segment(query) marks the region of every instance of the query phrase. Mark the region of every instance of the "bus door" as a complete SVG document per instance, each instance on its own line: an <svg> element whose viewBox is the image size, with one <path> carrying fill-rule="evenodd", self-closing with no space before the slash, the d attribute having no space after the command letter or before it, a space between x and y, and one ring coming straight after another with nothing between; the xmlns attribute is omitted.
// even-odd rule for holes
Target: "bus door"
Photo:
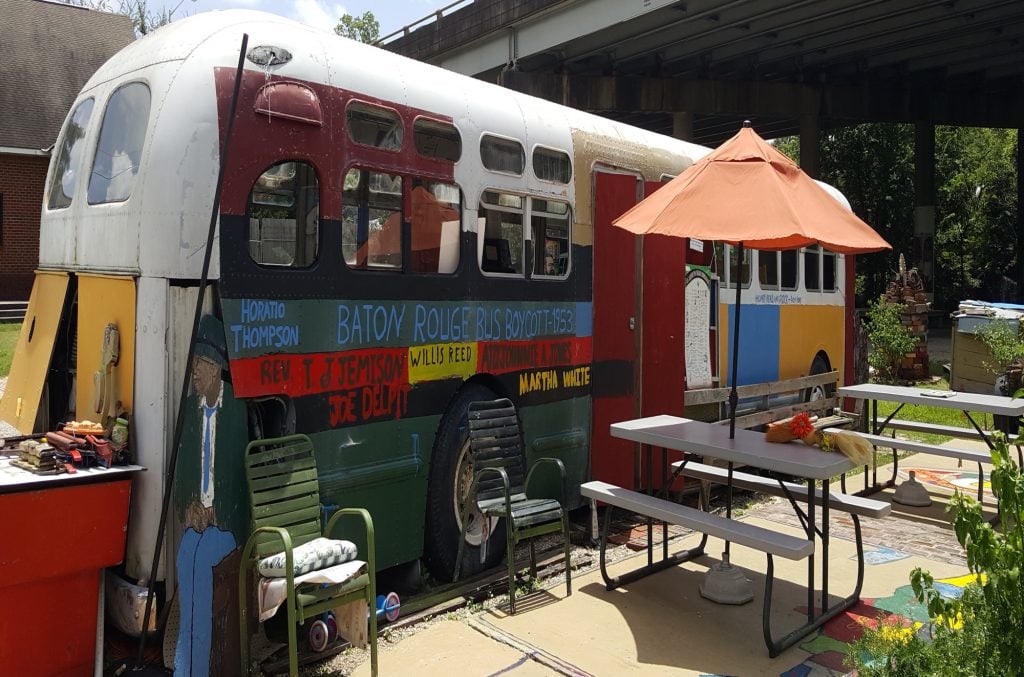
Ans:
<svg viewBox="0 0 1024 677"><path fill-rule="evenodd" d="M611 226L612 221L639 201L640 180L637 176L597 171L594 177L593 316L593 405L591 447L591 477L632 488L639 478L634 462L633 443L610 437L609 426L613 423L634 418L640 415L638 358L640 350L636 268L638 238L630 232Z"/></svg>

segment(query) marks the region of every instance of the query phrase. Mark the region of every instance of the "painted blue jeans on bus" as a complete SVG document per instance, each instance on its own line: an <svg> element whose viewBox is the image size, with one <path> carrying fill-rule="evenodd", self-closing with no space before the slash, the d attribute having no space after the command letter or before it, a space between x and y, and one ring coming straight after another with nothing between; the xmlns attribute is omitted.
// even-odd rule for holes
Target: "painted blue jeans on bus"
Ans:
<svg viewBox="0 0 1024 677"><path fill-rule="evenodd" d="M176 559L180 621L175 658L175 675L195 677L209 676L213 614L213 584L214 568L236 548L234 534L211 525L199 532L189 527L183 535Z"/></svg>

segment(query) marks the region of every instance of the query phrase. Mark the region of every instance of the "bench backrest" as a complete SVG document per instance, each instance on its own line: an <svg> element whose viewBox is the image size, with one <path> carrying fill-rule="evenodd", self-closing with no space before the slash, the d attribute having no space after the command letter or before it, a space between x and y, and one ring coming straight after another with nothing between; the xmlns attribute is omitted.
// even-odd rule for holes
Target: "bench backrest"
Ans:
<svg viewBox="0 0 1024 677"><path fill-rule="evenodd" d="M524 494L525 476L525 459L519 422L515 407L509 399L503 398L498 400L473 402L469 406L468 415L469 437L473 458L474 474L478 475L483 468L502 467L508 475L511 495ZM481 479L477 488L477 501L503 498L503 484L497 473L487 473Z"/></svg>
<svg viewBox="0 0 1024 677"><path fill-rule="evenodd" d="M263 526L283 527L288 530L294 548L321 535L320 503L317 470L312 442L306 435L294 435L286 437L252 441L246 447L245 468L251 508L251 522L253 530ZM256 553L260 558L282 551L280 538L264 533L257 540Z"/></svg>

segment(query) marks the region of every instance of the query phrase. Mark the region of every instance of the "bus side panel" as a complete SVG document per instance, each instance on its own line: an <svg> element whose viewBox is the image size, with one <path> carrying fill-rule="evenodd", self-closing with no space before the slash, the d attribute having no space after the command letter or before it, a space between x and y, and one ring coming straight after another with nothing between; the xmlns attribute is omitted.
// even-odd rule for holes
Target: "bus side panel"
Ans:
<svg viewBox="0 0 1024 677"><path fill-rule="evenodd" d="M778 306L748 304L741 304L739 354L737 385L744 385L775 381L780 378L780 310ZM720 353L726 360L719 366L725 385L732 385L732 362L733 344L732 329L734 325L735 303L722 306L720 340ZM724 299L728 296L730 301L735 298L735 289L722 289L720 293Z"/></svg>
<svg viewBox="0 0 1024 677"><path fill-rule="evenodd" d="M627 487L634 486L633 443L610 437L609 426L613 423L637 417L639 409L634 393L636 337L633 327L636 318L634 263L636 239L633 234L611 225L612 221L637 202L637 179L633 176L599 173L595 177L593 321L594 325L593 426L591 449L592 477Z"/></svg>
<svg viewBox="0 0 1024 677"><path fill-rule="evenodd" d="M818 305L786 305L780 307L780 329L781 343L779 347L779 378L793 378L808 374L815 356L820 351L825 352L832 367L841 370L843 366L843 350L845 331L844 306Z"/></svg>

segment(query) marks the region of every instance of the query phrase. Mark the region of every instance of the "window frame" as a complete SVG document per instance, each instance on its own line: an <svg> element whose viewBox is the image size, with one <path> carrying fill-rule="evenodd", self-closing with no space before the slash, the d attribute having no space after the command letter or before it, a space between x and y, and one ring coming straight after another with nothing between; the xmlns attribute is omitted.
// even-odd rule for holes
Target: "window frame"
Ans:
<svg viewBox="0 0 1024 677"><path fill-rule="evenodd" d="M536 257L538 244L533 237L534 200L539 200L549 203L553 202L559 204L564 205L566 210L564 215L566 227L566 234L565 238L566 246L566 262L565 269L562 273L555 275L535 272L532 260L529 270L528 278L545 281L557 281L567 279L571 272L573 263L572 248L573 218L573 209L568 200L555 199L549 196L528 195L529 225L529 237L524 236L524 247L527 240L531 241L533 252ZM537 213L554 217L563 216L549 211L537 212ZM545 233L545 244L547 239Z"/></svg>
<svg viewBox="0 0 1024 677"><path fill-rule="evenodd" d="M246 203L246 252L250 261L262 269L283 270L308 271L319 262L323 221L322 210L323 201L322 197L323 183L321 179L321 173L315 163L311 159L294 157L275 161L265 167L251 184ZM300 266L293 263L272 263L257 261L252 255L251 245L253 241L250 235L253 200L253 193L257 183L271 168L277 167L286 163L305 164L310 168L316 181L317 212L316 221L316 232L312 256L306 264ZM298 219L296 219L296 232L298 229ZM297 253L293 251L293 262ZM295 208L294 201L291 208Z"/></svg>
<svg viewBox="0 0 1024 677"><path fill-rule="evenodd" d="M530 167L534 177L539 181L553 185L564 186L571 185L574 175L574 169L571 155L566 150L542 144L535 144L530 155ZM538 151L547 152L553 155L560 155L564 156L567 163L568 171L568 175L565 181L549 178L542 177L537 171L537 166L536 159Z"/></svg>
<svg viewBox="0 0 1024 677"><path fill-rule="evenodd" d="M499 134L492 132L481 132L477 150L481 166L485 171L504 176L512 176L518 178L524 177L527 169L527 163L528 159L525 146L521 140L515 137ZM488 166L484 159L485 155L483 151L485 141L489 139L513 143L518 146L521 158L521 163L519 171L515 172L499 169L493 169Z"/></svg>
<svg viewBox="0 0 1024 677"><path fill-rule="evenodd" d="M406 139L406 132L404 120L397 109L364 99L353 97L345 104L343 123L347 140L360 147L396 154L402 153L405 147ZM374 144L368 144L359 140L353 135L349 119L349 113L352 108L360 105L369 108L392 114L397 122L397 128L401 134L397 149Z"/></svg>
<svg viewBox="0 0 1024 677"><path fill-rule="evenodd" d="M48 211L53 211L70 208L73 203L75 195L78 191L77 185L81 178L81 166L85 163L89 150L89 145L83 145L79 160L78 172L75 179L75 185L72 190L72 195L68 196L63 190L62 175L56 174L68 130L78 111L87 103L91 103L88 115L83 125L83 134L77 143L86 144L91 121L96 108L96 96L90 96L78 102L71 111L62 129L59 144L57 161L53 166L55 172L51 177L45 197L45 206ZM51 204L53 192L55 188L61 191L61 195L68 200L66 204L56 205ZM73 150L69 148L68 152L69 156Z"/></svg>
<svg viewBox="0 0 1024 677"><path fill-rule="evenodd" d="M484 249L486 245L487 236L485 223L482 230L478 228L477 267L481 274L488 277L523 280L527 279L526 244L530 236L528 224L529 214L529 198L527 194L508 190L507 188L488 186L481 189L477 213L479 221L481 212L486 208L498 212L517 214L521 215L522 243L522 249L520 256L522 263L522 271L505 272L488 270L484 270ZM485 196L489 193L494 193L499 196L508 195L520 198L522 206L518 208L510 207L486 201Z"/></svg>
<svg viewBox="0 0 1024 677"><path fill-rule="evenodd" d="M87 206L92 207L114 204L121 204L130 200L133 194L138 174L142 166L142 156L146 149L150 133L150 122L153 111L153 93L152 89L147 81L140 79L121 83L107 95L103 105L102 116L94 142L91 146L91 160L89 174L85 184ZM139 163L133 174L132 185L128 195L121 199L113 200L106 199L98 202L93 202L89 195L92 178L96 170L96 161L104 134L105 126L110 109L110 103L118 93L136 84L144 86L149 96L149 109L147 113L145 129L139 148Z"/></svg>

